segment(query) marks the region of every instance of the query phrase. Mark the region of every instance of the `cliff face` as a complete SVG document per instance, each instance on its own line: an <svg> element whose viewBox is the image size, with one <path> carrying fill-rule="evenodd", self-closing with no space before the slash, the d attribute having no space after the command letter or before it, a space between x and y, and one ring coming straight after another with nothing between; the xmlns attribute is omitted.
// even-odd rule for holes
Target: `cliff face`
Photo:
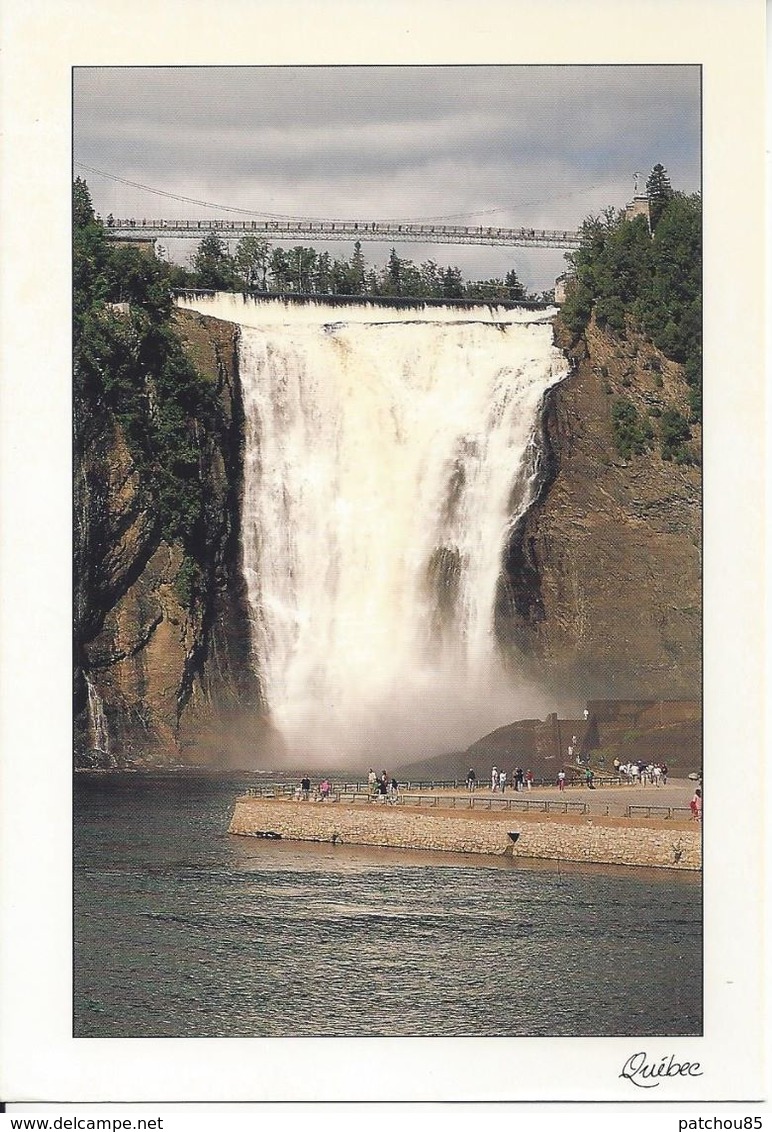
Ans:
<svg viewBox="0 0 772 1132"><path fill-rule="evenodd" d="M253 708L259 695L250 671L242 585L237 567L238 505L241 476L241 412L236 375L236 327L180 312L176 327L199 370L216 383L221 410L215 434L200 437L200 458L208 499L206 530L202 533L201 578L195 594L188 583L189 571L181 545L166 542L121 428L106 408L85 414L75 452L75 765L119 766L178 762L183 760L191 725L200 730L215 719L231 718L246 706Z"/></svg>
<svg viewBox="0 0 772 1132"><path fill-rule="evenodd" d="M662 411L673 406L687 416L687 389L680 367L666 360L649 342L631 333L623 341L606 335L592 322L580 344L571 349L558 322L557 341L572 357L574 372L547 396L543 424L542 489L538 500L512 538L507 559L509 585L502 588L497 623L499 637L508 641L532 675L549 686L563 705L610 697L697 698L700 690L701 644L701 476L699 466L662 459L657 434ZM654 436L645 455L618 456L611 410L620 399L632 404L653 426ZM692 427L691 449L699 451L699 428Z"/></svg>

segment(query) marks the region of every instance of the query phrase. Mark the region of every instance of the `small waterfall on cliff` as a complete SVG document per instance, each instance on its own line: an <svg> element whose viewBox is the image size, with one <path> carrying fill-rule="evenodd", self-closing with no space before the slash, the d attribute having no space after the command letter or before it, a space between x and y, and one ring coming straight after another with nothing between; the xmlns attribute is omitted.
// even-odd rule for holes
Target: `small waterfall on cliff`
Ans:
<svg viewBox="0 0 772 1132"><path fill-rule="evenodd" d="M100 752L109 757L110 753L110 745L108 729L102 701L90 677L86 673L85 678L87 690L87 696L91 743L92 750Z"/></svg>
<svg viewBox="0 0 772 1132"><path fill-rule="evenodd" d="M518 690L500 663L494 627L494 608L508 535L531 499L537 413L546 390L566 373L566 361L553 345L550 312L495 308L306 304L222 295L181 300L180 305L242 324L239 364L244 403L246 440L242 526L244 571L251 611L254 660L272 718L293 753L326 761L368 753L374 759L463 747L488 730L518 717Z"/></svg>

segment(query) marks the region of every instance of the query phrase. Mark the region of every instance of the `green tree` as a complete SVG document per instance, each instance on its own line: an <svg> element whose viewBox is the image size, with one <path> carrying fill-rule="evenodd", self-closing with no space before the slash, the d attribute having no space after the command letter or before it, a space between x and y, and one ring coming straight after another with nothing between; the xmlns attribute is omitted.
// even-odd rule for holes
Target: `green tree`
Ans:
<svg viewBox="0 0 772 1132"><path fill-rule="evenodd" d="M332 289L332 262L329 252L325 251L317 254L314 277L314 290L320 294L329 294Z"/></svg>
<svg viewBox="0 0 772 1132"><path fill-rule="evenodd" d="M457 267L448 266L442 273L442 297L446 299L462 299L464 296L464 284L460 269Z"/></svg>
<svg viewBox="0 0 772 1132"><path fill-rule="evenodd" d="M624 458L629 458L633 455L642 455L649 449L654 433L648 416L641 416L633 403L627 399L621 397L612 404L612 429L617 452Z"/></svg>
<svg viewBox="0 0 772 1132"><path fill-rule="evenodd" d="M386 278L387 294L396 295L402 295L402 270L403 266L402 261L396 252L395 248L392 248L390 253L386 271Z"/></svg>
<svg viewBox="0 0 772 1132"><path fill-rule="evenodd" d="M646 192L649 202L649 208L652 231L656 230L659 220L667 205L674 195L668 174L663 166L658 163L653 166L646 183Z"/></svg>
<svg viewBox="0 0 772 1132"><path fill-rule="evenodd" d="M287 255L288 280L293 290L298 293L309 293L312 289L311 284L316 262L316 251L312 248L301 246L295 246Z"/></svg>
<svg viewBox="0 0 772 1132"><path fill-rule="evenodd" d="M231 290L236 284L236 275L233 260L229 254L226 243L217 232L210 232L201 242L192 259L192 265L197 286L204 289L219 290Z"/></svg>
<svg viewBox="0 0 772 1132"><path fill-rule="evenodd" d="M365 283L366 265L365 258L363 254L360 241L357 241L354 246L354 250L351 261L349 275L349 293L353 295L361 295L365 293Z"/></svg>
<svg viewBox="0 0 772 1132"><path fill-rule="evenodd" d="M420 275L422 291L425 297L433 298L437 298L441 297L442 291L442 284L438 264L432 260L423 262L420 268Z"/></svg>
<svg viewBox="0 0 772 1132"><path fill-rule="evenodd" d="M282 247L274 247L271 253L269 263L269 269L271 277L273 290L281 292L287 289L290 271L286 253Z"/></svg>
<svg viewBox="0 0 772 1132"><path fill-rule="evenodd" d="M686 445L691 438L691 431L685 417L675 408L669 407L662 414L660 425L661 453L664 460L672 460L678 463L694 463L694 457Z"/></svg>
<svg viewBox="0 0 772 1132"><path fill-rule="evenodd" d="M506 275L504 280L509 299L513 301L521 301L526 299L526 292L525 288L519 279L515 270L511 269Z"/></svg>
<svg viewBox="0 0 772 1132"><path fill-rule="evenodd" d="M247 290L259 287L264 291L266 290L266 280L270 251L270 244L264 239L251 235L246 235L240 239L236 247L234 258L235 269L242 286Z"/></svg>

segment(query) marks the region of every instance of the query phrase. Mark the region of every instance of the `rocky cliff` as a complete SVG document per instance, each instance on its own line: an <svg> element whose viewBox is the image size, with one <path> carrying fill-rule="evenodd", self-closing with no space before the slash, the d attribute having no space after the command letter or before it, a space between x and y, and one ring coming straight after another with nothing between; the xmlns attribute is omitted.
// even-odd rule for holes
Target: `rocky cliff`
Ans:
<svg viewBox="0 0 772 1132"><path fill-rule="evenodd" d="M591 322L581 340L573 345L558 319L555 335L574 363L572 374L548 394L544 408L539 499L514 534L507 555L508 583L501 590L496 628L520 666L555 692L556 704L581 706L587 699L619 697L698 698L700 689L701 651L701 476L699 464L700 429L694 425L681 462L663 458L659 435L664 414L673 408L688 416L688 389L680 366L667 360L648 341L633 332L611 337ZM614 422L614 406L633 405L643 441L640 454L619 455L619 434Z"/></svg>
<svg viewBox="0 0 772 1132"><path fill-rule="evenodd" d="M101 404L87 406L76 427L74 500L75 654L75 765L120 766L177 762L206 757L206 727L213 722L233 724L241 712L259 707L258 691L248 661L247 621L238 562L238 503L241 479L241 410L236 368L236 326L179 312L175 327L198 370L216 384L220 409L214 433L199 436L199 461L208 499L206 529L201 532L199 560L193 564L178 543L164 541L155 505L117 419ZM203 741L191 752L191 731L199 732Z"/></svg>

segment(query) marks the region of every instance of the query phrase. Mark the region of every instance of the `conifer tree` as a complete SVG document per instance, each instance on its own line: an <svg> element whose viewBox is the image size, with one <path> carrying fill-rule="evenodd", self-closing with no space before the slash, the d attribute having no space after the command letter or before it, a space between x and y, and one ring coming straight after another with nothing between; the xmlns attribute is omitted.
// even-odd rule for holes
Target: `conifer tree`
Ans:
<svg viewBox="0 0 772 1132"><path fill-rule="evenodd" d="M663 211L674 195L668 174L664 167L658 163L652 169L646 183L646 191L649 202L649 207L652 231L656 228Z"/></svg>

